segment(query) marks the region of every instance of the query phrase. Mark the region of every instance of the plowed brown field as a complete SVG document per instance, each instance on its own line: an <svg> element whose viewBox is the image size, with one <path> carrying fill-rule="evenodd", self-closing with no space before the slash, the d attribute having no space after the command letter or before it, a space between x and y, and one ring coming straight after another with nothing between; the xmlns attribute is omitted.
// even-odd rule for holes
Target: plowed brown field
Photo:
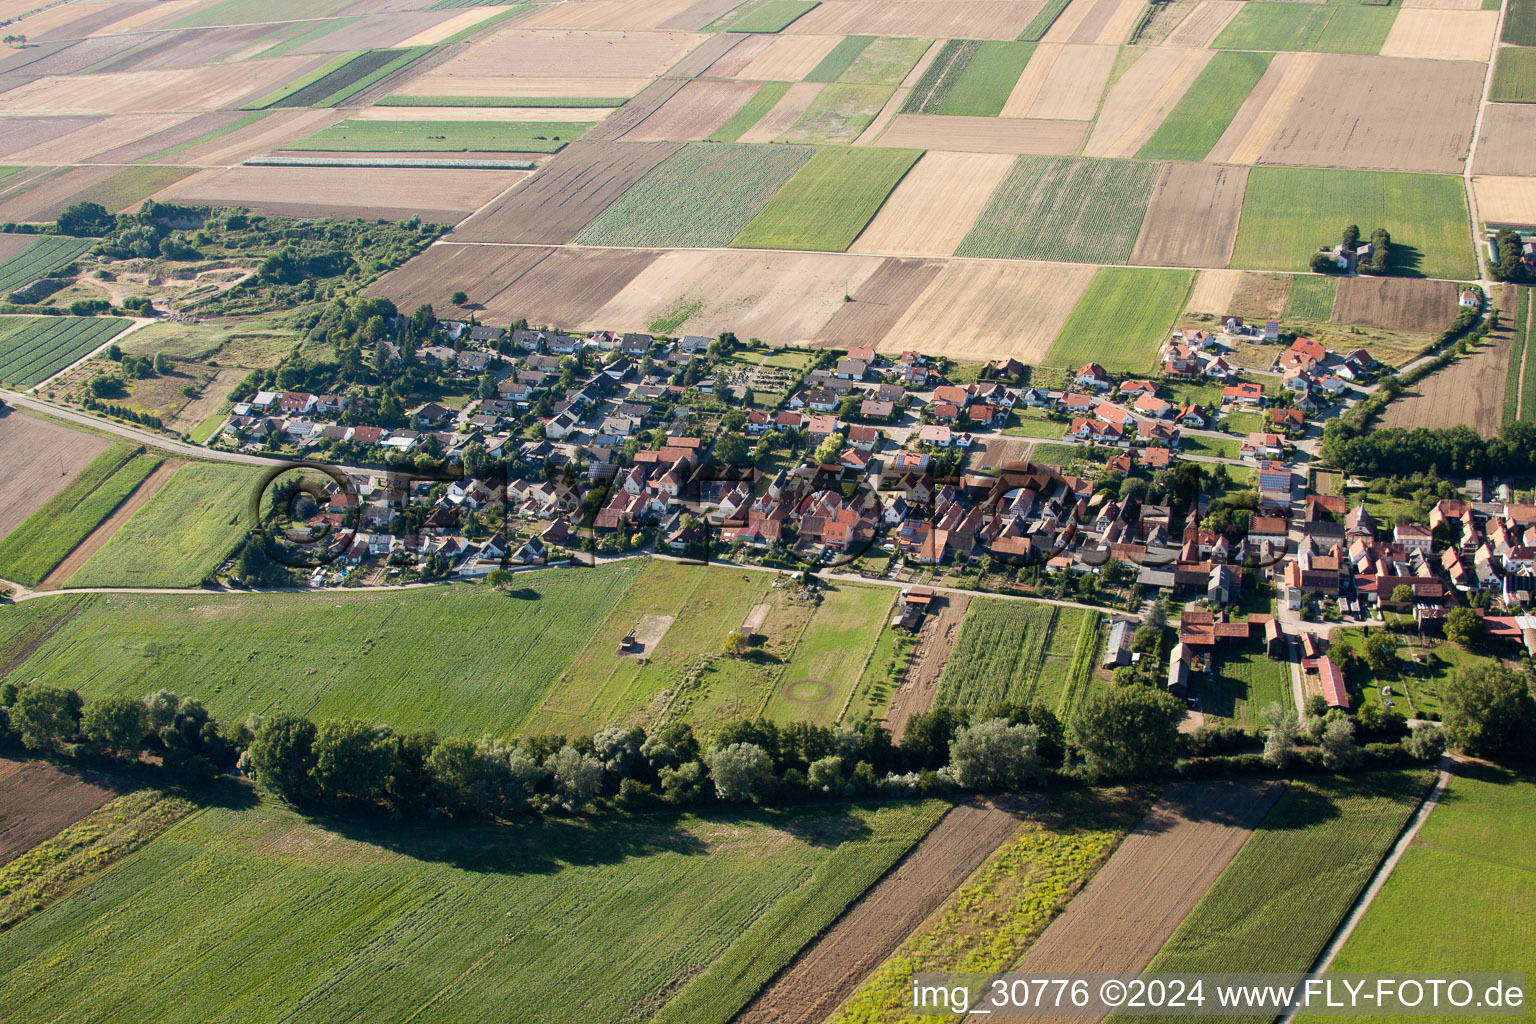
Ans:
<svg viewBox="0 0 1536 1024"><path fill-rule="evenodd" d="M1474 427L1484 438L1499 434L1502 427L1504 394L1512 339L1507 329L1489 334L1489 342L1443 369L1424 378L1397 399L1388 404L1380 422L1387 427L1423 427L1435 429L1463 425Z"/></svg>
<svg viewBox="0 0 1536 1024"><path fill-rule="evenodd" d="M656 110L623 136L627 141L695 141L707 138L739 111L759 89L758 82L697 80L687 83Z"/></svg>
<svg viewBox="0 0 1536 1024"><path fill-rule="evenodd" d="M814 347L846 348L857 345L866 345L883 337L898 321L918 295L923 292L942 269L941 262L930 260L892 259L884 262L876 272L853 292L854 302L843 303L815 338Z"/></svg>
<svg viewBox="0 0 1536 1024"><path fill-rule="evenodd" d="M32 761L23 762L0 757L0 864L5 864L124 792L94 774Z"/></svg>
<svg viewBox="0 0 1536 1024"><path fill-rule="evenodd" d="M0 413L0 536L7 534L68 483L89 462L108 447L107 442L97 437L12 411Z"/></svg>
<svg viewBox="0 0 1536 1024"><path fill-rule="evenodd" d="M917 635L915 645L904 678L887 708L883 723L898 743L903 735L908 721L912 716L926 712L931 705L946 663L956 644L961 624L970 601L970 595L951 593L936 598Z"/></svg>
<svg viewBox="0 0 1536 1024"><path fill-rule="evenodd" d="M1134 265L1185 267L1225 267L1231 255L1248 178L1248 168L1223 165L1172 163L1164 166L1154 189L1147 214L1129 262Z"/></svg>
<svg viewBox="0 0 1536 1024"><path fill-rule="evenodd" d="M1333 323L1377 327L1389 330L1435 334L1449 327L1458 311L1456 285L1447 281L1390 278L1352 277L1339 280L1332 318Z"/></svg>
<svg viewBox="0 0 1536 1024"><path fill-rule="evenodd" d="M370 293L389 297L401 309L410 310L423 303L432 304L441 315L453 313L447 299L453 292L462 290L469 296L470 304L467 308L481 314L499 314L505 312L494 299L529 269L553 251L551 247L465 244L436 244L402 266L386 275L368 289Z"/></svg>
<svg viewBox="0 0 1536 1024"><path fill-rule="evenodd" d="M531 324L570 329L578 328L609 300L616 295L657 258L657 252L613 249L557 249L520 276L494 298L494 309L499 313L526 318Z"/></svg>

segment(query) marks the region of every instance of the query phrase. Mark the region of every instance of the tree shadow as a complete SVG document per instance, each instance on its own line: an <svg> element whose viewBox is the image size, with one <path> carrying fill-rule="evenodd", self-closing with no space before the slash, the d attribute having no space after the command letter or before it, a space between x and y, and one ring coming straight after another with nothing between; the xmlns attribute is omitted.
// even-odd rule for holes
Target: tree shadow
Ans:
<svg viewBox="0 0 1536 1024"><path fill-rule="evenodd" d="M1390 251L1390 272L1391 276L1422 278L1426 276L1421 269L1424 261L1423 253L1417 247L1405 244L1393 239Z"/></svg>
<svg viewBox="0 0 1536 1024"><path fill-rule="evenodd" d="M874 810L882 806L890 806L886 803L851 803L819 806L802 804L780 808L754 808L735 815L739 820L756 822L787 833L807 844L819 848L833 848L845 842L870 838L872 832L866 820L853 812L859 808Z"/></svg>

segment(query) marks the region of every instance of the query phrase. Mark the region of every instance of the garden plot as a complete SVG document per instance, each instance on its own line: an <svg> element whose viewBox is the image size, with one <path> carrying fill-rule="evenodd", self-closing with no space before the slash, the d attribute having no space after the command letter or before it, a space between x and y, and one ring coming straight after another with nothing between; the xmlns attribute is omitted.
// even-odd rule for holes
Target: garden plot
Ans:
<svg viewBox="0 0 1536 1024"><path fill-rule="evenodd" d="M1042 0L848 0L822 3L784 30L789 33L840 36L857 34L935 38L1016 40L1043 5Z"/></svg>
<svg viewBox="0 0 1536 1024"><path fill-rule="evenodd" d="M947 263L891 330L877 344L881 352L894 353L915 349L956 359L977 361L1010 356L1030 364L1039 364L1094 275L1093 267L1050 264L955 260Z"/></svg>
<svg viewBox="0 0 1536 1024"><path fill-rule="evenodd" d="M1380 51L1381 56L1450 60L1487 61L1490 57L1499 21L1499 11L1414 9L1401 11Z"/></svg>
<svg viewBox="0 0 1536 1024"><path fill-rule="evenodd" d="M1187 90L1214 55L1214 51L1174 47L1153 47L1140 57L1109 90L1092 133L1082 151L1089 156L1131 157L1141 149L1183 97Z"/></svg>
<svg viewBox="0 0 1536 1024"><path fill-rule="evenodd" d="M1536 226L1536 178L1530 177L1480 175L1473 180L1480 220L1485 223L1508 224Z"/></svg>
<svg viewBox="0 0 1536 1024"><path fill-rule="evenodd" d="M1158 178L1142 228L1129 262L1137 265L1191 267L1221 267L1227 264L1235 241L1249 169L1235 166L1180 163L1165 164Z"/></svg>
<svg viewBox="0 0 1536 1024"><path fill-rule="evenodd" d="M594 309L580 326L611 329L645 330L658 318L687 314L673 331L710 336L728 330L776 345L810 342L845 304L844 294L857 294L860 287L885 263L877 257L770 252L676 251L661 254L605 305Z"/></svg>
<svg viewBox="0 0 1536 1024"><path fill-rule="evenodd" d="M737 82L696 80L689 82L657 109L622 137L629 141L698 141L709 137L728 121L757 93L757 82Z"/></svg>
<svg viewBox="0 0 1536 1024"><path fill-rule="evenodd" d="M238 107L249 98L260 97L303 73L316 58L292 56L235 65L212 65L204 67L45 78L0 93L0 111L51 114L107 114L141 112L206 111Z"/></svg>
<svg viewBox="0 0 1536 1024"><path fill-rule="evenodd" d="M1405 58L1321 55L1316 68L1261 156L1263 163L1457 173L1462 170L1485 77L1485 66L1468 62L1410 60ZM1351 88L1336 88L1343 75L1351 78Z"/></svg>
<svg viewBox="0 0 1536 1024"><path fill-rule="evenodd" d="M1449 327L1459 310L1457 303L1458 289L1453 282L1363 276L1340 279L1331 316L1332 323L1378 327L1388 330L1435 334Z"/></svg>
<svg viewBox="0 0 1536 1024"><path fill-rule="evenodd" d="M951 255L971 228L993 192L1013 165L1013 157L1001 154L926 152L893 192L873 220L850 248L849 252L923 256Z"/></svg>
<svg viewBox="0 0 1536 1024"><path fill-rule="evenodd" d="M896 324L908 308L926 289L946 264L935 260L887 259L851 293L853 301L843 303L814 339L814 346L822 348L847 348L858 345L867 345L884 337Z"/></svg>
<svg viewBox="0 0 1536 1024"><path fill-rule="evenodd" d="M1474 166L1475 173L1482 175L1516 175L1531 171L1530 140L1536 137L1536 104L1512 103L1489 103L1484 107Z"/></svg>
<svg viewBox="0 0 1536 1024"><path fill-rule="evenodd" d="M1069 155L1078 151L1087 132L1087 123L1070 121L997 117L897 114L878 141L878 145L969 152L992 153Z"/></svg>
<svg viewBox="0 0 1536 1024"><path fill-rule="evenodd" d="M453 224L484 205L528 175L524 171L362 167L236 166L207 177L194 177L173 193L177 202L221 206L240 205L278 215L302 217L332 216L385 217L404 220L417 215L430 222Z"/></svg>
<svg viewBox="0 0 1536 1024"><path fill-rule="evenodd" d="M1002 116L1056 119L1091 120L1095 116L1106 84L1119 52L1117 47L1042 42L1038 44L1029 63L1015 85L1002 110Z"/></svg>

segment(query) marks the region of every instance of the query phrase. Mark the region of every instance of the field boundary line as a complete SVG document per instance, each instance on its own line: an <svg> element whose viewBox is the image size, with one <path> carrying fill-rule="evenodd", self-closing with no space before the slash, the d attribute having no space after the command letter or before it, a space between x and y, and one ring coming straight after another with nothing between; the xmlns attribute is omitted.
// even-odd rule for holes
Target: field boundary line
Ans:
<svg viewBox="0 0 1536 1024"><path fill-rule="evenodd" d="M1326 944L1311 968L1311 973L1318 974L1325 972L1336 957L1397 865L1403 854L1415 838L1430 813L1440 801L1447 789L1451 778L1450 766L1455 762L1448 754L1441 758L1437 781L1406 826L1343 921ZM1290 1024L1300 1012L1298 1008L1289 1011L1278 1019L1277 1024Z"/></svg>

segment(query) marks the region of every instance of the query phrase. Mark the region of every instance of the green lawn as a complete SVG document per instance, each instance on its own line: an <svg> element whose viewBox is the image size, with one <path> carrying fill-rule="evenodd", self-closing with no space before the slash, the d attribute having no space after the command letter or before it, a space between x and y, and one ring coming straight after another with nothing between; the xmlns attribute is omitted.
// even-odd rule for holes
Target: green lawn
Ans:
<svg viewBox="0 0 1536 1024"><path fill-rule="evenodd" d="M316 821L273 803L199 810L74 893L0 935L0 999L14 1020L203 1022L217 1018L251 1022L369 1020L484 1021L490 1006L501 1020L621 1024L642 1005L696 1024L724 1024L768 978L927 832L948 806L939 800L882 808L840 807L698 818L671 814L641 818L553 819L507 826Z"/></svg>
<svg viewBox="0 0 1536 1024"><path fill-rule="evenodd" d="M1260 713L1273 701L1284 707L1293 707L1289 663L1269 658L1258 640L1246 645L1228 645L1215 648L1212 673L1196 675L1190 689L1191 695L1201 698L1200 710L1209 718L1215 716L1230 720L1242 729L1258 729L1264 724Z"/></svg>
<svg viewBox="0 0 1536 1024"><path fill-rule="evenodd" d="M823 87L798 120L784 136L784 142L826 145L851 145L874 120L894 91L893 87L839 82Z"/></svg>
<svg viewBox="0 0 1536 1024"><path fill-rule="evenodd" d="M1312 275L1293 277L1283 314L1287 318L1299 318L1317 321L1326 321L1330 319L1337 292L1337 278L1331 276Z"/></svg>
<svg viewBox="0 0 1536 1024"><path fill-rule="evenodd" d="M786 93L791 83L785 82L765 82L748 102L729 120L708 139L712 142L734 142L761 119Z"/></svg>
<svg viewBox="0 0 1536 1024"><path fill-rule="evenodd" d="M1141 372L1150 369L1155 361L1157 346L1183 307L1194 277L1193 271L1104 267L1097 272L1044 359L1047 364L1074 368L1095 360L1112 372Z"/></svg>
<svg viewBox="0 0 1536 1024"><path fill-rule="evenodd" d="M1147 967L1147 974L1273 972L1306 972L1320 952L1431 785L1434 773L1423 770L1296 779ZM1114 1015L1113 1022L1154 1021L1166 1018ZM1256 1019L1210 1013L1201 1019L1215 1021Z"/></svg>
<svg viewBox="0 0 1536 1024"><path fill-rule="evenodd" d="M405 729L434 728L445 734L513 734L537 706L638 575L638 565L526 574L512 595L465 585L405 591L246 595L68 595L0 610L0 664L14 666L9 678L76 686L87 694L122 693L139 696L161 687L200 698L218 717L238 722L248 715L284 710L316 717L355 716Z"/></svg>
<svg viewBox="0 0 1536 1024"><path fill-rule="evenodd" d="M867 35L853 35L843 37L831 51L804 77L803 81L828 83L836 81L853 63L859 56L877 37Z"/></svg>
<svg viewBox="0 0 1536 1024"><path fill-rule="evenodd" d="M748 33L777 33L819 5L819 0L765 0L726 17L709 28L724 28L730 31Z"/></svg>
<svg viewBox="0 0 1536 1024"><path fill-rule="evenodd" d="M853 694L845 720L856 721L866 717L877 720L882 718L894 693L897 674L904 670L910 659L912 647L911 640L887 625L879 633L868 661Z"/></svg>
<svg viewBox="0 0 1536 1024"><path fill-rule="evenodd" d="M1058 440L1064 436L1066 424L1050 420L1042 410L1021 408L1016 408L1003 432L1006 435Z"/></svg>
<svg viewBox="0 0 1536 1024"><path fill-rule="evenodd" d="M880 637L892 617L897 591L891 587L838 583L829 587L794 649L763 712L764 717L781 722L806 721L829 726L840 721Z"/></svg>
<svg viewBox="0 0 1536 1024"><path fill-rule="evenodd" d="M1242 52L1217 52L1174 109L1137 154L1141 159L1202 161L1216 144L1256 83L1268 68L1273 55L1266 53Z"/></svg>
<svg viewBox="0 0 1536 1024"><path fill-rule="evenodd" d="M1498 49L1489 99L1495 101L1536 103L1536 47L1502 47Z"/></svg>
<svg viewBox="0 0 1536 1024"><path fill-rule="evenodd" d="M565 122L470 121L406 121L346 120L305 138L281 146L286 151L353 152L513 152L554 153L581 136L591 126L585 123Z"/></svg>
<svg viewBox="0 0 1536 1024"><path fill-rule="evenodd" d="M922 150L872 148L825 148L802 167L731 243L735 247L844 251L871 220L884 201L921 154Z"/></svg>
<svg viewBox="0 0 1536 1024"><path fill-rule="evenodd" d="M1268 430L1268 419L1260 413L1248 412L1238 412L1227 415L1223 421L1224 428L1229 431L1243 434Z"/></svg>
<svg viewBox="0 0 1536 1024"><path fill-rule="evenodd" d="M1240 442L1231 438L1221 438L1184 434L1181 440L1181 448L1184 453L1231 459L1238 459L1241 453Z"/></svg>
<svg viewBox="0 0 1536 1024"><path fill-rule="evenodd" d="M580 244L620 246L726 247L801 167L813 157L815 151L809 147L704 144L685 147L655 168L588 224L575 239Z"/></svg>
<svg viewBox="0 0 1536 1024"><path fill-rule="evenodd" d="M1400 275L1466 280L1475 275L1468 210L1462 181L1454 176L1392 172L1296 168L1255 167L1250 174L1231 266L1245 269L1306 271L1312 252L1336 241L1344 226L1356 223L1366 235L1379 226L1392 234L1394 255Z"/></svg>
<svg viewBox="0 0 1536 1024"><path fill-rule="evenodd" d="M98 456L71 481L0 542L0 577L29 586L35 586L119 506L134 488L162 462L159 456L137 454L142 450L131 444L117 444Z"/></svg>
<svg viewBox="0 0 1536 1024"><path fill-rule="evenodd" d="M1093 158L1021 156L994 192L982 214L956 250L957 256L1045 260L1101 264L1126 263L1134 248L1159 171L1157 163Z"/></svg>
<svg viewBox="0 0 1536 1024"><path fill-rule="evenodd" d="M1444 976L1476 972L1521 972L1536 977L1536 792L1536 776L1487 765L1460 764L1443 799L1432 812L1329 969L1338 973ZM1505 1016L1480 1015L1457 1018L1471 1022L1492 1022L1513 1019ZM1334 1020L1364 1021L1372 1018L1330 1017Z"/></svg>
<svg viewBox="0 0 1536 1024"><path fill-rule="evenodd" d="M231 554L250 526L248 505L260 475L254 468L223 463L188 463L177 470L146 505L137 511L65 584L71 587L116 586L161 587L195 587Z"/></svg>

